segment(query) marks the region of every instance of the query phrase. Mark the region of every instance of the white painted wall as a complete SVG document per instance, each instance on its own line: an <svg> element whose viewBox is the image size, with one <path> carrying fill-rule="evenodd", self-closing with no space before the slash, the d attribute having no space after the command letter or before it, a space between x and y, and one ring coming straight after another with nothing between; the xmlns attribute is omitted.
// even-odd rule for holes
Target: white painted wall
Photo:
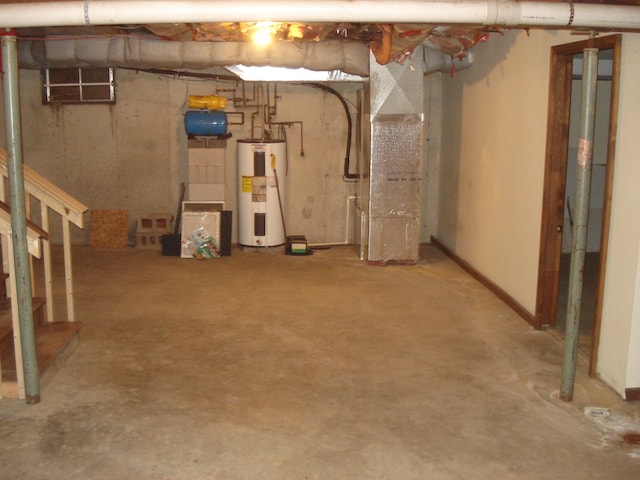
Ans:
<svg viewBox="0 0 640 480"><path fill-rule="evenodd" d="M578 41L567 32L533 31L529 33L509 31L502 37L494 35L490 41L475 48L475 64L470 70L459 72L454 79L443 78L444 97L439 220L437 237L457 254L503 289L530 312L534 313L535 307L546 133L550 46ZM608 262L598 368L598 375L623 396L626 388L640 387L640 287L638 259L640 252L640 224L638 220L640 161L637 151L637 133L640 129L640 93L636 87L640 73L640 36L629 34L624 37L614 188Z"/></svg>
<svg viewBox="0 0 640 480"><path fill-rule="evenodd" d="M188 95L211 95L217 88L234 88L239 84L173 78L118 69L116 73L117 89L117 105L71 105L59 107L41 105L39 71L20 70L20 83L25 163L93 209L129 209L132 234L136 216L152 213L176 213L180 183L188 180L187 158L188 152L183 120ZM340 102L332 95L302 86L280 84L278 91L279 99L275 121L304 121L304 158L300 154L300 125L287 128L289 147L289 174L285 182L288 192L286 209L288 233L305 234L310 242L344 242L348 195L353 195L354 185L342 181L346 136L346 119ZM245 109L245 126L230 126L233 137L228 140L225 152L226 198L227 209L236 210L236 140L249 137L250 115L256 109ZM331 84L354 105L359 84ZM73 239L75 243L88 243L91 215L87 215L86 231L75 230ZM233 242L237 240L236 218L234 213ZM6 145L3 125L0 145ZM60 239L59 232L53 231L54 242ZM354 132L351 152L356 152ZM249 83L246 95L253 93ZM351 111L355 120L355 105Z"/></svg>
<svg viewBox="0 0 640 480"><path fill-rule="evenodd" d="M541 191L543 178L550 46L571 41L568 33L555 33L544 31L507 31L503 37L494 34L489 41L474 47L474 65L471 69L457 72L454 78L443 78L444 99L440 198L439 240L504 290L529 311L534 311L536 289L541 207Z"/></svg>
<svg viewBox="0 0 640 480"><path fill-rule="evenodd" d="M640 190L637 185L640 178L640 156L638 152L638 133L640 129L640 93L637 87L637 80L640 75L640 36L630 34L623 37L619 108L609 245L607 261L607 282L605 287L603 307L603 321L600 339L597 371L599 376L622 395L625 388L640 388L640 225L638 209L640 204Z"/></svg>

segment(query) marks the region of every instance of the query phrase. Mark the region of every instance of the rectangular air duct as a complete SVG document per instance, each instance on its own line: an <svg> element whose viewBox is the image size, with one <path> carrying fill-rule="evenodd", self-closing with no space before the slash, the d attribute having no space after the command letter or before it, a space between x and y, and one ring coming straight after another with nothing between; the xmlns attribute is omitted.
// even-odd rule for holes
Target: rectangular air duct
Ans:
<svg viewBox="0 0 640 480"><path fill-rule="evenodd" d="M395 63L384 66L378 65L372 57L370 64L370 79L366 104L369 113L365 157L369 159L369 164L363 170L368 173L362 178L360 201L360 258L372 264L403 263L415 263L419 257L420 222L422 197L421 192L421 177L423 150L423 63L410 61L403 65ZM421 59L422 51L413 54Z"/></svg>
<svg viewBox="0 0 640 480"><path fill-rule="evenodd" d="M417 114L377 115L372 122L371 160L369 182L370 192L369 207L368 246L367 259L369 263L415 263L419 257L419 244L421 201L421 179L422 133L423 123L422 116Z"/></svg>

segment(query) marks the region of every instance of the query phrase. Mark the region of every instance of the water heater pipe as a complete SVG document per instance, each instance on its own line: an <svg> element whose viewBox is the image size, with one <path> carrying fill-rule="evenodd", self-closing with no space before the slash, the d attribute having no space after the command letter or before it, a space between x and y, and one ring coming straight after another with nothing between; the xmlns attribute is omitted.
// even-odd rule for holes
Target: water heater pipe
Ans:
<svg viewBox="0 0 640 480"><path fill-rule="evenodd" d="M352 180L360 178L358 173L350 173L350 157L352 133L352 121L348 105L344 97L334 89L326 85L319 83L303 83L303 85L322 90L332 94L340 101L345 112L347 123L347 137L346 148L343 171L343 180Z"/></svg>
<svg viewBox="0 0 640 480"><path fill-rule="evenodd" d="M188 0L137 0L125 2L117 0L72 0L74 1L0 4L0 27L27 27L179 23L270 21L400 23L459 24L515 27L596 28L619 30L640 30L640 6L574 3L570 0L566 3L546 2L522 2L510 0L471 0L449 1L399 0L331 0L319 1L275 0L267 2L263 0Z"/></svg>

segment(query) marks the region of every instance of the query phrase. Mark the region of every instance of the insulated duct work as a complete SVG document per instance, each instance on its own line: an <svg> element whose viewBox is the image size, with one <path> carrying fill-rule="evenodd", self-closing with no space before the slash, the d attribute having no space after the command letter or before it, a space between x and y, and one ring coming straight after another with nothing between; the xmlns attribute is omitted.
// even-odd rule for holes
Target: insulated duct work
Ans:
<svg viewBox="0 0 640 480"><path fill-rule="evenodd" d="M471 67L473 63L473 50L468 50L463 58L455 58L447 54L431 48L424 48L424 52L423 56L425 65L425 74L440 72L453 74L457 71L466 69Z"/></svg>
<svg viewBox="0 0 640 480"><path fill-rule="evenodd" d="M404 264L415 264L419 255L419 226L421 214L421 164L423 155L424 77L422 66L417 63L413 66L394 63L387 65L378 65L372 55L370 62L370 81L366 87L369 91L368 115L370 123L368 143L369 162L361 186L359 216L360 258L371 264L382 265L392 262ZM422 54L417 48L413 55L417 57Z"/></svg>
<svg viewBox="0 0 640 480"><path fill-rule="evenodd" d="M21 40L18 47L20 67L24 69L113 67L130 68L152 68L202 70L213 66L228 67L237 65L252 66L275 66L290 69L304 68L308 70L338 72L365 77L369 74L369 50L367 46L359 42L335 40L294 44L290 42L276 42L265 48L259 48L248 42L173 42L150 38L105 37L88 39L46 40ZM463 58L457 58L432 48L424 47L425 73L458 71L470 67L473 60L473 53L469 50Z"/></svg>
<svg viewBox="0 0 640 480"><path fill-rule="evenodd" d="M102 38L39 41L23 40L19 41L19 63L21 68L30 69L53 68L83 68L107 66L114 67L184 69L200 70L215 66L245 65L258 66L270 65L291 68L306 68L312 70L336 70L355 75L367 76L369 68L369 48L362 43L337 40L298 43L286 42L275 42L266 48L259 48L248 42L183 42L121 37L106 37Z"/></svg>

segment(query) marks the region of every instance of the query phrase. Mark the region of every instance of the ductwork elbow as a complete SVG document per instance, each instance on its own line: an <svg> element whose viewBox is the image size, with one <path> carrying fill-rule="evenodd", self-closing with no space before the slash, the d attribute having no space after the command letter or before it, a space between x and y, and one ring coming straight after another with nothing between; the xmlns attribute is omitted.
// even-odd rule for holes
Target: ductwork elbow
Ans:
<svg viewBox="0 0 640 480"><path fill-rule="evenodd" d="M458 71L470 68L473 64L473 50L467 50L464 56L459 56L453 57L436 49L424 47L423 51L424 51L425 74L429 74L437 72L448 73L453 74Z"/></svg>

